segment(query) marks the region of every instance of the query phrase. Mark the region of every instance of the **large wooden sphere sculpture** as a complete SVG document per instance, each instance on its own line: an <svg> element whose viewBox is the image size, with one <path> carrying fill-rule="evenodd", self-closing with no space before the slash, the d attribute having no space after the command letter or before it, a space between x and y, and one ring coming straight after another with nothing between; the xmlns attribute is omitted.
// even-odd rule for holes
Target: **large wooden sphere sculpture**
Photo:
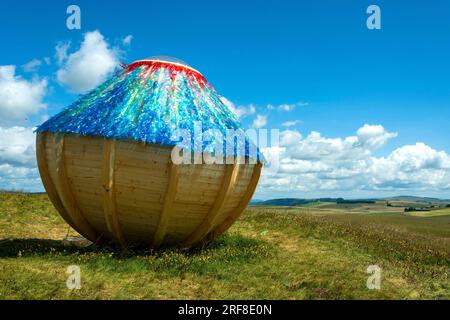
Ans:
<svg viewBox="0 0 450 320"><path fill-rule="evenodd" d="M172 137L177 128L193 130L194 124L200 123L202 132L211 129L224 133L228 128L243 132L237 118L221 101L220 97L200 73L187 65L172 59L152 58L137 61L125 67L105 83L82 97L70 106L37 128L37 156L39 169L43 183L50 199L65 221L83 236L96 243L115 242L125 246L143 245L155 248L162 246L177 246L186 248L211 240L228 229L247 206L257 185L262 165L258 149L256 158L250 154L250 141L246 135L245 154L238 154L237 148L233 148L234 156L245 156L245 163L175 164L171 156L172 150L176 145ZM199 148L206 148L202 141Z"/></svg>

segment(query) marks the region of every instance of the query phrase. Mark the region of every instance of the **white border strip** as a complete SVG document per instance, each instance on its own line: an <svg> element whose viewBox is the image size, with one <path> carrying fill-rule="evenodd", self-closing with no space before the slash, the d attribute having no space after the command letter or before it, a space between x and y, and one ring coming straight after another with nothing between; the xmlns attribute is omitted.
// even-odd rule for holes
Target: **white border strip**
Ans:
<svg viewBox="0 0 450 320"><path fill-rule="evenodd" d="M160 62L174 65L186 68L194 71L198 73L203 77L202 73L195 69L187 65L186 65L179 63L164 60L146 59L140 59L142 60L137 60L130 64L131 65L132 65L139 62Z"/></svg>

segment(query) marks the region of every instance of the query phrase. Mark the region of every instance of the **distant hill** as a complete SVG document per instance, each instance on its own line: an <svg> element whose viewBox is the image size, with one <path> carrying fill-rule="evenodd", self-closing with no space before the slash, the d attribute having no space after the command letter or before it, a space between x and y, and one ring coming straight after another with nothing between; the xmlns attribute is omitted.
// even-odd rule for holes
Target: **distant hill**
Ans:
<svg viewBox="0 0 450 320"><path fill-rule="evenodd" d="M250 204L256 206L297 206L304 205L309 203L318 202L328 202L342 204L367 204L374 203L377 201L389 201L393 202L416 203L420 203L445 204L450 203L450 200L427 197L403 196L396 196L394 197L383 198L363 199L354 199L332 198L317 198L313 199L293 198L282 198L266 200L252 200Z"/></svg>
<svg viewBox="0 0 450 320"><path fill-rule="evenodd" d="M378 200L394 201L407 202L417 202L424 203L422 202L437 203L450 203L450 199L443 199L428 197L407 196L406 196L396 196L394 197L382 198Z"/></svg>
<svg viewBox="0 0 450 320"><path fill-rule="evenodd" d="M35 195L39 195L46 194L46 192L29 192L20 190L16 190L0 189L0 193L9 194L24 194Z"/></svg>
<svg viewBox="0 0 450 320"><path fill-rule="evenodd" d="M312 199L290 198L281 198L277 199L273 199L262 201L261 200L254 202L253 200L251 203L252 205L269 206L294 206L303 205L314 202L324 202L335 203L333 202L342 203L357 203L362 202L366 203L369 201L372 203L375 201L371 200L344 200L343 198L320 198Z"/></svg>
<svg viewBox="0 0 450 320"><path fill-rule="evenodd" d="M251 205L256 204L263 202L264 202L264 200L258 199L251 199L250 204L253 204Z"/></svg>
<svg viewBox="0 0 450 320"><path fill-rule="evenodd" d="M282 198L280 199L274 199L262 201L255 202L251 202L252 205L271 206L293 206L300 205L308 203L308 200L304 199L290 198Z"/></svg>

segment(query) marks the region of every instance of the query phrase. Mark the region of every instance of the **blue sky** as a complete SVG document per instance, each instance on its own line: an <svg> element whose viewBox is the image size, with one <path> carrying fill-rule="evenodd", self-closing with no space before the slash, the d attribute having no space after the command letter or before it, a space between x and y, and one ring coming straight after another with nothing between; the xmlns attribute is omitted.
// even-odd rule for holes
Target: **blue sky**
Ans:
<svg viewBox="0 0 450 320"><path fill-rule="evenodd" d="M167 55L179 58L201 71L217 90L237 107L247 111L252 104L256 110L242 117L243 124L249 128L257 115L267 117L265 127L284 129L299 132L304 140L313 131L321 132L321 137L341 139L356 135L357 130L365 125L381 125L386 132L397 133L396 137L387 138L381 147L370 149L372 157L386 158L399 148L421 142L436 152L445 152L439 160L429 160L446 163L450 147L450 3L446 1L260 1L172 1L167 4L161 1L45 1L6 1L1 2L0 18L2 46L0 53L0 65L16 65L15 76L28 81L45 78L47 83L45 96L41 100L47 106L45 113L51 116L75 99L77 94L57 80L56 72L64 66L56 62L55 51L56 44L71 42L67 55L78 51L86 33L98 30L122 62L129 63L137 59L155 55ZM442 163L439 172L447 178L438 183L407 188L369 189L360 196L394 193L415 193L450 197L447 165ZM294 196L344 195L355 194L356 183L349 190L292 188L289 184L284 186ZM66 7L75 3L81 7L82 30L67 30L66 25ZM366 26L366 7L375 3L381 8L382 30L369 30ZM11 120L2 127L18 126L31 127L43 120L41 112L29 115L28 121ZM41 61L40 69L26 73L21 66L34 59ZM278 193L262 187L259 191L262 198ZM298 104L292 111L277 110L277 106ZM124 45L123 38L132 35L131 44ZM297 123L288 128L282 124L287 122ZM45 57L51 58L49 65L43 62ZM281 187L279 194L286 194Z"/></svg>

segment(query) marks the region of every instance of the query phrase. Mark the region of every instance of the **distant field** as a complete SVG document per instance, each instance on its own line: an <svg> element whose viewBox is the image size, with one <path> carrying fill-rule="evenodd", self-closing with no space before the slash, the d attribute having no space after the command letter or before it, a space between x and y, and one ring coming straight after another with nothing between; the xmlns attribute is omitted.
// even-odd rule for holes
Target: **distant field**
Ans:
<svg viewBox="0 0 450 320"><path fill-rule="evenodd" d="M91 246L83 249L64 246L61 240L68 234L77 235L62 220L53 208L46 195L0 194L0 299L256 299L450 299L450 208L428 212L403 213L403 208L387 207L385 203L363 204L312 203L296 207L250 207L226 235L204 249L185 252L170 250L154 253L143 251L123 251L112 248L102 249ZM66 267L72 264L80 265L82 275L82 289L71 291L66 288ZM375 264L382 268L381 290L370 290L366 287L367 267Z"/></svg>
<svg viewBox="0 0 450 320"><path fill-rule="evenodd" d="M409 214L413 216L422 217L442 216L445 216L450 215L450 208L444 208L446 209L432 210L434 211L424 212L410 212Z"/></svg>
<svg viewBox="0 0 450 320"><path fill-rule="evenodd" d="M349 204L345 203L341 204L338 204L334 202L315 202L305 205L296 207L298 208L312 209L311 213L318 214L331 214L336 213L340 214L344 213L368 214L376 213L392 213L396 214L404 212L404 207L392 207L386 206L386 203L381 201L373 204L361 204L357 203L355 204L351 203ZM305 213L309 213L306 210Z"/></svg>

